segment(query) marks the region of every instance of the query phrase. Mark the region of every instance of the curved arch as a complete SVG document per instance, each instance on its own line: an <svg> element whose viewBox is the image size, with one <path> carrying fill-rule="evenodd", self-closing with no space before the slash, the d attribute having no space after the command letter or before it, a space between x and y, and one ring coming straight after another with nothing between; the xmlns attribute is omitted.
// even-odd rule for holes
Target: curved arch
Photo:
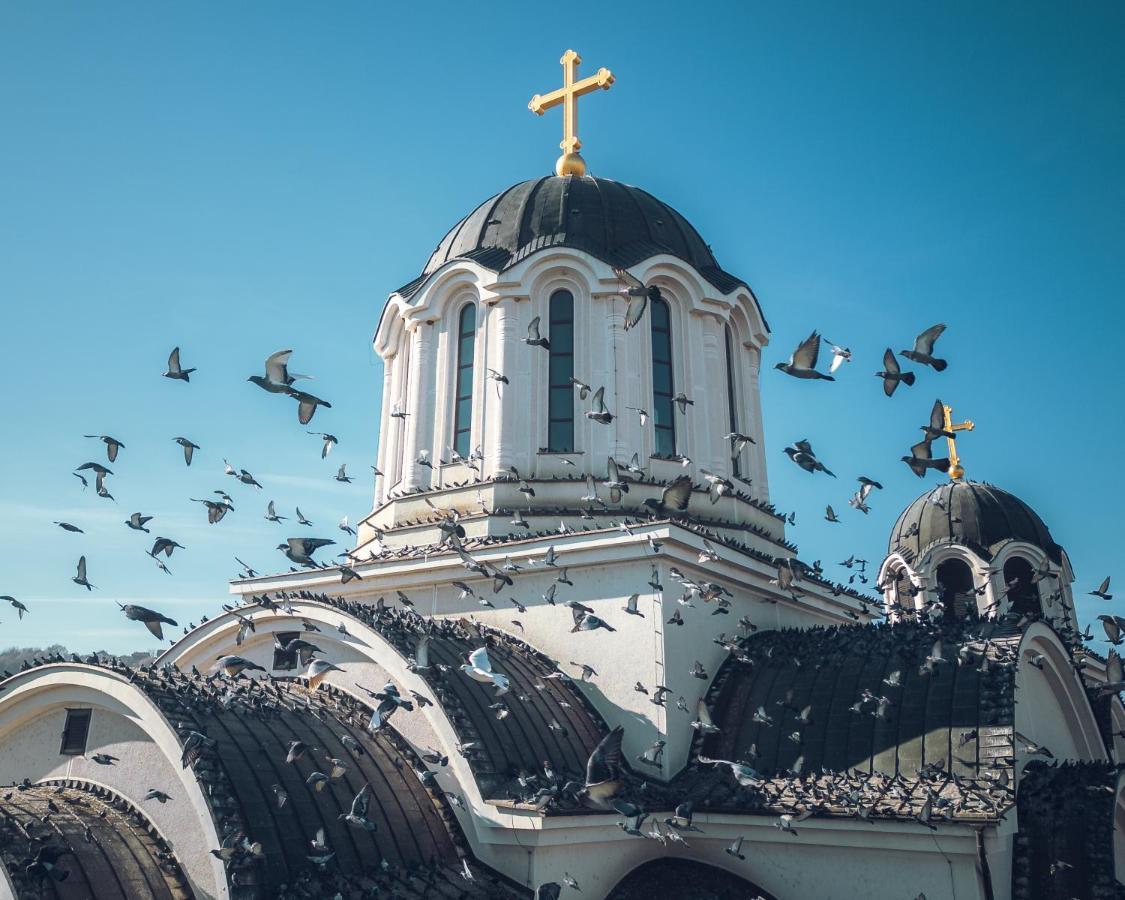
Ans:
<svg viewBox="0 0 1125 900"><path fill-rule="evenodd" d="M938 595L938 600L942 605L944 621L949 622L960 621L971 613L975 616L977 609L975 600L973 571L968 563L960 556L949 556L936 566L934 580Z"/></svg>
<svg viewBox="0 0 1125 900"><path fill-rule="evenodd" d="M1088 696L1077 673L1072 666L1069 652L1053 628L1042 622L1035 622L1028 627L1021 640L1018 653L1019 663L1016 670L1017 697L1021 698L1015 709L1016 730L1034 742L1051 750L1056 757L1095 761L1107 760L1105 746ZM1072 742L1076 755L1068 753L1067 742ZM1050 712L1053 705L1058 714Z"/></svg>
<svg viewBox="0 0 1125 900"><path fill-rule="evenodd" d="M23 671L4 682L0 702L0 770L11 767L7 778L0 774L0 781L61 777L77 777L73 757L64 769L53 765L50 753L45 754L33 724L42 722L55 739L58 731L50 725L50 717L68 706L83 706L109 714L111 727L131 737L138 730L153 743L157 756L146 755L143 746L133 746L126 764L102 766L92 763L82 768L82 779L111 789L139 807L149 789L156 787L180 799L177 808L158 807L151 810L154 824L168 839L183 861L186 876L198 896L229 897L226 873L222 862L208 855L209 850L222 844L208 802L192 769L179 766L182 746L178 733L152 699L117 673L97 666L75 663L54 663ZM22 742L28 742L25 752L15 752ZM34 776L27 767L34 764L39 766ZM101 726L103 717L93 716L94 722ZM169 765L157 765L162 758Z"/></svg>
<svg viewBox="0 0 1125 900"><path fill-rule="evenodd" d="M744 900L749 897L757 897L763 900L774 900L774 895L733 871L700 861L673 857L659 857L641 863L627 873L606 896L606 900L650 900L654 897L682 897L705 896L712 900Z"/></svg>

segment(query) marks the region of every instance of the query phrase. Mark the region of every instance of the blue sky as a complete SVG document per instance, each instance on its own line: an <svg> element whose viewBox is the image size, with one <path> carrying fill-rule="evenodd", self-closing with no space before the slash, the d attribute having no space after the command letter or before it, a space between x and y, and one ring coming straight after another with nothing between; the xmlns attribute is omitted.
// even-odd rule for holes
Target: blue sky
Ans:
<svg viewBox="0 0 1125 900"><path fill-rule="evenodd" d="M78 649L132 650L152 646L141 626L123 620L112 600L129 598L188 622L223 603L235 554L268 572L280 567L282 529L261 519L268 498L290 516L295 503L329 536L344 513L356 519L369 509L382 371L369 342L387 292L415 276L445 229L484 198L517 181L549 172L558 150L559 112L533 117L527 98L557 86L561 51L576 47L588 72L606 64L619 79L611 92L582 102L581 132L591 173L640 185L682 211L712 245L721 264L753 285L773 329L772 365L815 326L857 355L835 385L799 383L771 370L762 375L772 495L781 509L796 509L802 557L835 563L853 553L879 560L896 513L925 487L899 461L937 395L979 424L961 444L969 475L1015 491L1039 511L1072 558L1082 594L1112 571L1125 583L1117 534L1125 490L1116 466L1125 431L1118 356L1125 290L1125 8L1118 4L613 4L577 23L557 22L556 5L227 3L4 4L0 9L0 302L0 367L6 384L0 461L0 594L16 594L33 610L22 622L0 608L0 646L60 641ZM334 406L314 421L342 439L326 463L288 404L245 383L269 353L285 346ZM940 320L950 324L940 346L952 365L886 401L873 377L884 346L905 347L915 333ZM110 485L118 504L84 493L69 471L104 452L83 433L111 433L126 443ZM163 576L143 554L147 541L121 524L134 509L156 515L152 528L185 544ZM840 480L808 476L786 460L781 448L806 436ZM226 487L240 508L218 528L209 528L189 497ZM885 481L866 518L845 506L860 471ZM158 377L173 344L199 372L187 386ZM222 458L252 471L267 488L261 495L223 476ZM89 595L69 581L83 552L98 590ZM182 433L203 447L188 470L171 438ZM1081 617L1122 607L1084 598ZM331 480L340 461L358 478L350 487ZM65 534L50 523L61 518L85 527L86 535ZM846 521L833 527L820 519L829 501Z"/></svg>

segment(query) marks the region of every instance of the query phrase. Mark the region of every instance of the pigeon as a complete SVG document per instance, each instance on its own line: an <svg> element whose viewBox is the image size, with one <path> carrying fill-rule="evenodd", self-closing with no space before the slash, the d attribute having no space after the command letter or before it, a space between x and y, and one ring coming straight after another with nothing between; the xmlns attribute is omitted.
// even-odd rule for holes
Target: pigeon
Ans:
<svg viewBox="0 0 1125 900"><path fill-rule="evenodd" d="M647 498L643 501L643 505L656 513L663 513L670 510L683 511L687 509L693 485L691 477L685 474L679 476L670 484L664 487L659 498Z"/></svg>
<svg viewBox="0 0 1125 900"><path fill-rule="evenodd" d="M530 346L537 346L549 351L550 347L549 340L540 336L539 327L540 321L540 317L536 315L529 324L526 337L522 339L524 343Z"/></svg>
<svg viewBox="0 0 1125 900"><path fill-rule="evenodd" d="M745 838L739 834L729 846L725 848L726 854L743 861L747 858L741 851L742 845Z"/></svg>
<svg viewBox="0 0 1125 900"><path fill-rule="evenodd" d="M900 355L915 362L930 366L938 372L944 371L947 367L947 361L933 356L934 344L946 328L946 324L938 324L929 328L917 336L912 350L900 350Z"/></svg>
<svg viewBox="0 0 1125 900"><path fill-rule="evenodd" d="M856 491L848 501L850 506L865 514L870 513L870 508L867 504L867 498L874 488L869 484L861 484L860 488Z"/></svg>
<svg viewBox="0 0 1125 900"><path fill-rule="evenodd" d="M172 556L175 549L187 549L175 541L165 537L157 537L149 554L149 555L155 557L162 553L169 558Z"/></svg>
<svg viewBox="0 0 1125 900"><path fill-rule="evenodd" d="M624 734L623 726L617 725L599 743L588 758L585 780L585 784L576 794L577 799L586 806L604 810L614 808L612 802L621 790L624 783L622 779L622 741Z"/></svg>
<svg viewBox="0 0 1125 900"><path fill-rule="evenodd" d="M88 434L83 437L101 440L106 446L108 460L111 464L116 461L120 449L124 449L125 445L120 441L108 435L90 435Z"/></svg>
<svg viewBox="0 0 1125 900"><path fill-rule="evenodd" d="M225 471L226 475L234 477L241 483L254 487L260 491L263 487L256 480L253 475L245 469L236 470L228 461L224 459Z"/></svg>
<svg viewBox="0 0 1125 900"><path fill-rule="evenodd" d="M1107 601L1111 601L1113 597L1109 592L1111 578L1108 575L1102 582L1098 588L1088 593L1091 595Z"/></svg>
<svg viewBox="0 0 1125 900"><path fill-rule="evenodd" d="M335 671L344 671L334 664L326 660L316 658L312 658L309 662L305 675L310 688L314 690L325 680L330 672Z"/></svg>
<svg viewBox="0 0 1125 900"><path fill-rule="evenodd" d="M680 412L682 414L686 415L687 406L690 405L694 406L694 400L688 398L684 392L680 391L672 398Z"/></svg>
<svg viewBox="0 0 1125 900"><path fill-rule="evenodd" d="M267 510L264 518L268 521L275 523L279 523L288 517L281 516L277 513L274 501L270 500L267 506Z"/></svg>
<svg viewBox="0 0 1125 900"><path fill-rule="evenodd" d="M775 364L775 368L791 376L802 379L816 379L834 381L834 376L816 371L821 341L820 335L814 330L797 348L790 357L788 362Z"/></svg>
<svg viewBox="0 0 1125 900"><path fill-rule="evenodd" d="M892 350L888 347L884 353L883 362L884 370L874 374L882 378L884 392L887 397L893 396L900 382L912 387L915 382L915 375L911 372L903 372Z"/></svg>
<svg viewBox="0 0 1125 900"><path fill-rule="evenodd" d="M849 348L841 347L826 339L825 340L831 348L833 355L829 369L829 374L834 374L844 363L852 361L852 353Z"/></svg>
<svg viewBox="0 0 1125 900"><path fill-rule="evenodd" d="M739 456L744 448L749 444L757 444L753 437L740 433L736 431L732 431L723 437L732 442L732 456Z"/></svg>
<svg viewBox="0 0 1125 900"><path fill-rule="evenodd" d="M608 425L615 417L604 404L604 386L598 388L593 395L592 402L593 409L585 412L586 418L604 425Z"/></svg>
<svg viewBox="0 0 1125 900"><path fill-rule="evenodd" d="M366 783L353 800L348 813L339 815L338 818L345 821L349 825L371 832L377 831L377 824L367 819L368 805L368 792L371 786Z"/></svg>
<svg viewBox="0 0 1125 900"><path fill-rule="evenodd" d="M659 287L654 285L647 286L625 269L615 268L614 273L624 286L619 290L620 295L626 297L629 301L625 317L624 330L629 331L640 322L650 300L654 302L660 301L662 297ZM633 298L639 298L635 302Z"/></svg>
<svg viewBox="0 0 1125 900"><path fill-rule="evenodd" d="M234 509L232 504L229 499L225 499L221 502L207 499L199 499L191 498L192 502L198 502L202 504L207 508L209 524L216 524L223 519L227 512Z"/></svg>
<svg viewBox="0 0 1125 900"><path fill-rule="evenodd" d="M194 451L200 449L199 446L188 439L183 437L177 437L173 440L183 448L185 464L190 467Z"/></svg>
<svg viewBox="0 0 1125 900"><path fill-rule="evenodd" d="M14 597L9 595L0 595L0 601L8 602L18 613L18 618L22 619L24 614L28 612L28 608Z"/></svg>
<svg viewBox="0 0 1125 900"><path fill-rule="evenodd" d="M276 549L283 551L289 560L295 563L311 567L318 566L312 558L312 554L318 549L325 546L333 545L335 542L329 539L296 537L287 539L287 543L279 544Z"/></svg>
<svg viewBox="0 0 1125 900"><path fill-rule="evenodd" d="M167 370L162 376L175 380L190 381L189 375L197 370L194 368L183 369L180 360L180 351L179 347L175 347L171 352L168 359Z"/></svg>
<svg viewBox="0 0 1125 900"><path fill-rule="evenodd" d="M636 616L645 617L644 613L640 612L638 609L639 594L634 593L626 601L627 606L622 608L625 613Z"/></svg>
<svg viewBox="0 0 1125 900"><path fill-rule="evenodd" d="M790 459L805 471L811 473L821 471L833 477L837 477L829 470L816 457L810 443L806 438L796 442L792 446L785 448L784 452L788 455Z"/></svg>
<svg viewBox="0 0 1125 900"><path fill-rule="evenodd" d="M491 684L495 688L497 697L502 696L508 692L510 688L507 676L501 673L493 671L486 647L480 647L468 655L468 664L461 664L461 670L472 679L481 683Z"/></svg>
<svg viewBox="0 0 1125 900"><path fill-rule="evenodd" d="M292 384L299 379L307 379L311 376L292 374L288 372L288 362L293 350L281 350L273 353L266 359L264 364L265 376L254 375L246 379L270 393L286 394L290 392Z"/></svg>
<svg viewBox="0 0 1125 900"><path fill-rule="evenodd" d="M923 478L929 468L936 469L942 472L948 472L950 467L950 460L946 458L934 459L932 455L932 438L926 438L911 447L909 456L903 456L902 459L919 478Z"/></svg>
<svg viewBox="0 0 1125 900"><path fill-rule="evenodd" d="M73 582L84 587L90 592L95 587L87 581L87 569L86 558L83 554L78 561L76 574L72 579Z"/></svg>
<svg viewBox="0 0 1125 900"><path fill-rule="evenodd" d="M145 607L131 604L124 605L118 604L128 620L142 622L157 640L163 640L162 624L167 624L173 627L177 627L177 622L157 612Z"/></svg>
<svg viewBox="0 0 1125 900"><path fill-rule="evenodd" d="M331 451L333 447L339 443L338 437L328 433L308 432L308 434L320 437L323 441L321 456L323 460Z"/></svg>
<svg viewBox="0 0 1125 900"><path fill-rule="evenodd" d="M312 419L318 407L332 408L332 404L327 401L306 392L290 388L286 394L292 398L298 401L298 423L306 426Z"/></svg>
<svg viewBox="0 0 1125 900"><path fill-rule="evenodd" d="M70 523L61 521L57 521L52 523L61 528L65 531L73 533L85 533L81 528Z"/></svg>
<svg viewBox="0 0 1125 900"><path fill-rule="evenodd" d="M171 799L170 795L157 789L149 789L142 799L146 801L149 800L155 800L163 805L169 800Z"/></svg>
<svg viewBox="0 0 1125 900"><path fill-rule="evenodd" d="M235 678L247 671L266 671L263 667L243 657L236 655L224 655L216 658L215 671L221 671L226 677Z"/></svg>
<svg viewBox="0 0 1125 900"><path fill-rule="evenodd" d="M570 384L578 389L580 399L585 401L591 390L591 386L571 376L568 380Z"/></svg>
<svg viewBox="0 0 1125 900"><path fill-rule="evenodd" d="M149 533L149 529L144 526L152 520L153 516L145 516L138 512L134 512L125 523L131 529Z"/></svg>
<svg viewBox="0 0 1125 900"><path fill-rule="evenodd" d="M298 506L296 509L296 515L298 523L303 526L311 527L314 524L303 515Z"/></svg>
<svg viewBox="0 0 1125 900"><path fill-rule="evenodd" d="M346 483L352 483L353 479L346 474L346 464L342 464L339 468L337 473L334 478L337 482Z"/></svg>
<svg viewBox="0 0 1125 900"><path fill-rule="evenodd" d="M840 521L830 504L826 506L825 520L831 523L839 523Z"/></svg>

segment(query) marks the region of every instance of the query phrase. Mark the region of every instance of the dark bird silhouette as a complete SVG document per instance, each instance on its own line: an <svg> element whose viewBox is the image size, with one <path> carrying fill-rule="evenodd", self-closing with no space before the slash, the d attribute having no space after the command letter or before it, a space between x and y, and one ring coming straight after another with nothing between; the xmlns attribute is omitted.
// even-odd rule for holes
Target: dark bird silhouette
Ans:
<svg viewBox="0 0 1125 900"><path fill-rule="evenodd" d="M900 355L915 362L930 366L939 372L945 370L948 364L946 360L934 357L933 353L934 345L946 328L946 324L938 324L929 328L917 336L914 342L913 349L900 351Z"/></svg>
<svg viewBox="0 0 1125 900"><path fill-rule="evenodd" d="M884 352L883 362L884 370L874 374L883 379L883 387L885 395L889 397L893 396L900 382L912 387L915 382L915 375L911 372L903 372L892 350L888 348Z"/></svg>
<svg viewBox="0 0 1125 900"><path fill-rule="evenodd" d="M196 368L182 368L180 360L180 351L179 347L175 347L168 358L167 370L162 376L175 380L190 381L190 374L196 371Z"/></svg>

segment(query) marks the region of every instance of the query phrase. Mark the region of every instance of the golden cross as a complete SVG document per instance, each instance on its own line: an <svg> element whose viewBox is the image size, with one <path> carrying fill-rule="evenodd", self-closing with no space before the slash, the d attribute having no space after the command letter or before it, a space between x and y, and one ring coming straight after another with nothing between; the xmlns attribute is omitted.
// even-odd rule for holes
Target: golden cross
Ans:
<svg viewBox="0 0 1125 900"><path fill-rule="evenodd" d="M577 133L578 129L577 98L599 89L608 90L616 80L610 70L603 67L594 75L578 81L574 80L581 59L577 52L567 49L560 61L563 67L564 81L563 87L545 95L534 95L528 105L529 109L537 115L542 115L546 110L562 104L564 109L563 121L563 139L560 144L563 154L556 163L556 174L561 175L584 175L586 170L585 163L578 151L582 145Z"/></svg>
<svg viewBox="0 0 1125 900"><path fill-rule="evenodd" d="M947 440L950 465L948 473L952 479L959 480L964 477L964 470L960 463L960 458L957 452L955 434L959 431L974 431L975 425L972 420L967 420L961 423L954 424L952 420L952 407L948 405L943 405L944 414L943 429L948 433Z"/></svg>

